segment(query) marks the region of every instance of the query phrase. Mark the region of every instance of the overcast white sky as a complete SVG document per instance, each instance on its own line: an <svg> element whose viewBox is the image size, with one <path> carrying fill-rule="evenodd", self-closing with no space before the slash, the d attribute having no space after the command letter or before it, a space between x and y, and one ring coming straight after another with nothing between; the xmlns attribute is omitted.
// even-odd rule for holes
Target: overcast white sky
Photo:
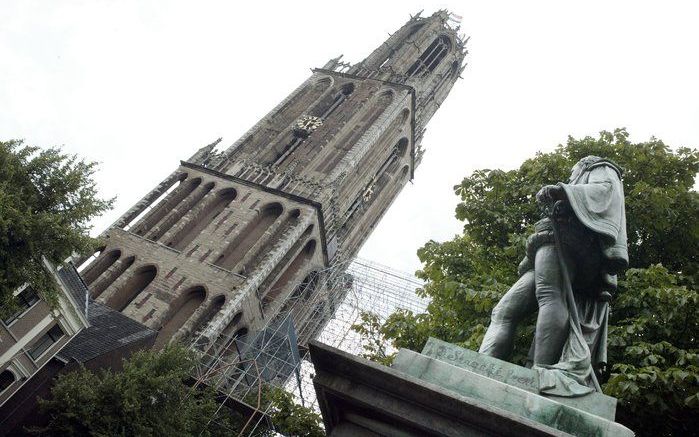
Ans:
<svg viewBox="0 0 699 437"><path fill-rule="evenodd" d="M343 53L346 61L358 62L421 8L427 14L444 7L463 17L462 30L470 36L468 68L430 124L423 143L427 153L412 185L407 186L364 247L360 255L410 273L420 267L415 251L429 239L445 240L460 232L461 224L452 217L457 200L451 188L476 168L514 168L537 151L549 151L569 136L595 135L600 130L626 126L635 142L655 135L674 147L699 145L699 8L695 2L587 2L411 1L187 1L0 1L0 139L21 138L36 146L64 145L65 150L102 163L96 179L104 196L119 196L114 210L94 222L97 234L200 147L222 136L224 145L232 143L309 75L309 68L322 66L328 59Z"/></svg>

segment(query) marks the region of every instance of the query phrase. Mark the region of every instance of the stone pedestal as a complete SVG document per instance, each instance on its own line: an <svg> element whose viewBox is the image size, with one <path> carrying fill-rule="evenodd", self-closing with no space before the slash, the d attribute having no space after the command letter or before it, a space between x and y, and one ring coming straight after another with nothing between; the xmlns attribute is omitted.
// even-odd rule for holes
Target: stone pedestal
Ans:
<svg viewBox="0 0 699 437"><path fill-rule="evenodd" d="M579 398L557 398L540 396L537 392L536 372L431 338L422 353L401 349L391 369L316 342L310 344L311 355L316 371L314 383L328 435L337 436L351 435L356 436L397 435L406 436L525 435L630 436L634 433L614 421L615 399L601 394L592 394Z"/></svg>

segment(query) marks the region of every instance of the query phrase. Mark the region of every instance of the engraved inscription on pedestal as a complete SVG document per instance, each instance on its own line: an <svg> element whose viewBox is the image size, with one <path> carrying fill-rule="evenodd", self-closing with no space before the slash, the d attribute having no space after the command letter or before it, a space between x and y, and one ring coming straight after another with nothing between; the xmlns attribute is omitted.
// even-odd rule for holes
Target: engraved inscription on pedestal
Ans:
<svg viewBox="0 0 699 437"><path fill-rule="evenodd" d="M466 349L456 348L452 345L430 338L422 352L425 355L430 356L444 362L461 367L482 375L529 391L538 392L538 375L529 369L518 367L504 362Z"/></svg>
<svg viewBox="0 0 699 437"><path fill-rule="evenodd" d="M514 364L433 338L429 338L421 354L452 365L533 393L539 393L539 384L537 371ZM573 398L568 398L546 395L551 399L605 418L609 420L615 420L616 399L600 393L591 393L585 396Z"/></svg>

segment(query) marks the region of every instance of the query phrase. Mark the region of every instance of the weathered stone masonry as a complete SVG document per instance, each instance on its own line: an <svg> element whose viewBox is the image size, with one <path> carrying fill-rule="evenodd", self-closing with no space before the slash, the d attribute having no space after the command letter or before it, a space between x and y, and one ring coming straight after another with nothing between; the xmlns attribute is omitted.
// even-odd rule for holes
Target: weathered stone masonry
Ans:
<svg viewBox="0 0 699 437"><path fill-rule="evenodd" d="M427 18L415 16L363 61L352 66L335 58L318 70L230 147L222 152L213 151L217 143L201 148L104 232L105 246L82 273L95 298L158 331L157 348L174 339L193 340L223 348L230 338L261 326L281 309L291 294L303 291L311 306L317 281L312 275L355 256L375 226L406 183L412 178L424 152L420 145L426 125L460 75L466 51L456 29L449 26L447 13L442 10ZM299 327L307 320L293 320Z"/></svg>

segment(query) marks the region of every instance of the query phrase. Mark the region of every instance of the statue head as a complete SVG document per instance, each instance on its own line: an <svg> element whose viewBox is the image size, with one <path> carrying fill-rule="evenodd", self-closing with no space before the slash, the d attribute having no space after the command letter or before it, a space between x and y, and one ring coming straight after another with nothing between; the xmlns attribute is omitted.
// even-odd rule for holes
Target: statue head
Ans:
<svg viewBox="0 0 699 437"><path fill-rule="evenodd" d="M589 155L579 160L572 168L569 182L572 183L578 180L581 175L595 167L602 165L606 165L615 170L620 180L622 176L622 169L617 164L610 160L593 155Z"/></svg>

